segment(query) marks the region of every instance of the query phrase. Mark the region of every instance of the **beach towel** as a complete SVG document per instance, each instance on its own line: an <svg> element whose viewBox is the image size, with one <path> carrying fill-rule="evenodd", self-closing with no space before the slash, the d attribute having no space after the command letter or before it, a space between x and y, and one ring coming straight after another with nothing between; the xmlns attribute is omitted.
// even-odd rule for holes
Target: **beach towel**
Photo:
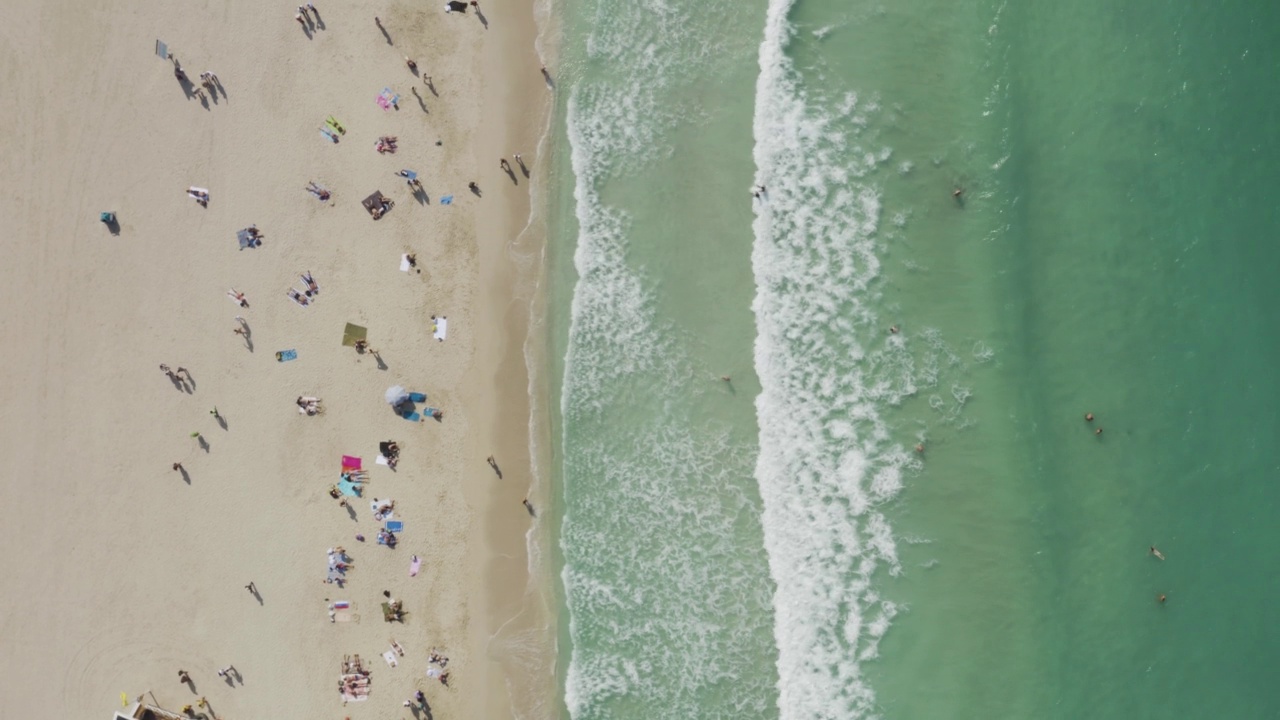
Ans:
<svg viewBox="0 0 1280 720"><path fill-rule="evenodd" d="M326 125L335 130L341 134L345 134L345 128L331 115L326 118Z"/></svg>
<svg viewBox="0 0 1280 720"><path fill-rule="evenodd" d="M429 407L423 407L423 414L427 417L432 417L434 418L439 411L437 408Z"/></svg>
<svg viewBox="0 0 1280 720"><path fill-rule="evenodd" d="M237 237L240 249L256 246L253 239L250 235L248 229L243 229L237 232Z"/></svg>
<svg viewBox="0 0 1280 720"><path fill-rule="evenodd" d="M290 361L297 358L297 353L296 349L288 349L286 350L278 351L276 354L276 358L278 362Z"/></svg>
<svg viewBox="0 0 1280 720"><path fill-rule="evenodd" d="M334 609L353 609L352 604L348 601L342 600L332 602Z"/></svg>
<svg viewBox="0 0 1280 720"><path fill-rule="evenodd" d="M400 264L400 271L405 272L409 271L411 267L407 254L403 254Z"/></svg>
<svg viewBox="0 0 1280 720"><path fill-rule="evenodd" d="M379 94L376 103L385 110L387 110L398 104L399 94L394 94L388 87L384 87L384 90Z"/></svg>
<svg viewBox="0 0 1280 720"><path fill-rule="evenodd" d="M320 128L320 131L323 137L332 143L338 143L338 136L336 135L330 130L326 128Z"/></svg>
<svg viewBox="0 0 1280 720"><path fill-rule="evenodd" d="M362 466L362 458L346 455L342 455L342 467L345 469L352 469L359 470Z"/></svg>
<svg viewBox="0 0 1280 720"><path fill-rule="evenodd" d="M418 422L422 419L420 414L417 412L412 412L401 416L405 419L412 422Z"/></svg>
<svg viewBox="0 0 1280 720"><path fill-rule="evenodd" d="M435 319L435 325L434 336L437 340L442 341L446 339L447 331L447 318L443 317Z"/></svg>
<svg viewBox="0 0 1280 720"><path fill-rule="evenodd" d="M403 522L396 520L388 520L385 524L385 529L389 532L399 532L403 531Z"/></svg>
<svg viewBox="0 0 1280 720"><path fill-rule="evenodd" d="M389 467L389 460L385 456L380 454L375 460L376 464L385 466Z"/></svg>
<svg viewBox="0 0 1280 720"><path fill-rule="evenodd" d="M398 666L398 662L394 650L388 650L382 654L384 659L390 667L394 668Z"/></svg>
<svg viewBox="0 0 1280 720"><path fill-rule="evenodd" d="M421 564L421 560L415 554L412 558L411 565L409 571L409 577L415 577L419 572Z"/></svg>
<svg viewBox="0 0 1280 720"><path fill-rule="evenodd" d="M360 485L356 482L349 479L341 479L337 485L340 493L346 496L356 497L360 497L361 489Z"/></svg>
<svg viewBox="0 0 1280 720"><path fill-rule="evenodd" d="M166 44L157 38L155 49L156 55L162 59L169 59L169 52Z"/></svg>
<svg viewBox="0 0 1280 720"><path fill-rule="evenodd" d="M359 623L360 619L360 615L349 610L335 610L333 618L335 622L352 622Z"/></svg>
<svg viewBox="0 0 1280 720"><path fill-rule="evenodd" d="M208 189L191 186L187 189L187 194L194 199L202 200L208 197L209 193Z"/></svg>
<svg viewBox="0 0 1280 720"><path fill-rule="evenodd" d="M427 400L427 396L423 393L411 392L409 396L410 401L417 403L424 402Z"/></svg>
<svg viewBox="0 0 1280 720"><path fill-rule="evenodd" d="M451 205L453 200L453 195L446 195L440 197L439 202L442 205Z"/></svg>

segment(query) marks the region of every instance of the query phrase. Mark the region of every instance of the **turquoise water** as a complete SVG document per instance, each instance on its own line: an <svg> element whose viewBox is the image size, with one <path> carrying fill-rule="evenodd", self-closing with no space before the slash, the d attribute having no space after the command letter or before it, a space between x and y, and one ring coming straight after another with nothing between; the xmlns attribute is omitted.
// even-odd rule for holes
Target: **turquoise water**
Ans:
<svg viewBox="0 0 1280 720"><path fill-rule="evenodd" d="M1276 96L1278 9L1243 2L1007 5L999 2L704 2L691 9L656 1L567 0L556 9L563 25L550 255L555 427L565 628L561 673L570 717L1269 717L1280 696L1265 674L1280 662L1280 635L1262 607L1280 584L1270 571L1277 417L1275 282Z"/></svg>

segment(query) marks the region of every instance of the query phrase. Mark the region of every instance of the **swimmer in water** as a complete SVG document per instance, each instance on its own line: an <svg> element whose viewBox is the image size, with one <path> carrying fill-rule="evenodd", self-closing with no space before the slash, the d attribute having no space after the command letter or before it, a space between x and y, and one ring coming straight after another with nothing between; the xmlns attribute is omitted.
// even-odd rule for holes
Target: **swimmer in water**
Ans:
<svg viewBox="0 0 1280 720"><path fill-rule="evenodd" d="M1154 546L1150 546L1150 554L1153 555L1162 561L1165 560L1165 556Z"/></svg>

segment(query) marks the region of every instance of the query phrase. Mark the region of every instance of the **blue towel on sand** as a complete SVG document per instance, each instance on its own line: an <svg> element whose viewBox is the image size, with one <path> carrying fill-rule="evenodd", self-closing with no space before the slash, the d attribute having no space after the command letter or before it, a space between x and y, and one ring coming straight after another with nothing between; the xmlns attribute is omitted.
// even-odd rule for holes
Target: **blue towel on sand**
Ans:
<svg viewBox="0 0 1280 720"><path fill-rule="evenodd" d="M421 393L411 392L409 395L409 399L413 402L417 403L426 401L427 397L426 395Z"/></svg>
<svg viewBox="0 0 1280 720"><path fill-rule="evenodd" d="M276 357L279 362L289 361L297 358L297 353L295 349L288 349L276 353Z"/></svg>
<svg viewBox="0 0 1280 720"><path fill-rule="evenodd" d="M439 202L442 205L451 205L453 200L453 195L447 195L440 197Z"/></svg>

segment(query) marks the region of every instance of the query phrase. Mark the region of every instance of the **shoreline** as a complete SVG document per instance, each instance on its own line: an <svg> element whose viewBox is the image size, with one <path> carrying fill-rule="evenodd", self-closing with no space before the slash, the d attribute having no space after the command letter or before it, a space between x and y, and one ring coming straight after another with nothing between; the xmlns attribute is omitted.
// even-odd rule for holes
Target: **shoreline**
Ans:
<svg viewBox="0 0 1280 720"><path fill-rule="evenodd" d="M530 365L537 361L539 340L536 336L547 229L531 194L547 177L543 152L547 148L553 97L538 73L537 39L541 37L534 14L522 11L517 23L491 26L483 55L486 83L481 118L495 118L478 126L473 144L475 165L493 188L489 191L509 204L507 213L478 213L476 228L478 242L480 275L479 314L476 356L491 360L473 365L469 386L476 392L468 404L484 409L486 429L472 436L470 458L496 457L501 477L485 464L474 462L466 481L472 489L471 500L483 509L484 521L474 528L471 542L486 552L477 606L484 605L486 619L474 638L485 645L490 665L486 703L476 717L553 717L546 712L555 696L555 606L551 602L553 577L533 553L548 554L541 512L545 490L537 485L541 464L532 447L532 435L545 428L535 396L545 393ZM508 159L515 181L498 167L498 158ZM528 174L512 159L513 152L521 152ZM522 499L532 501L537 517L526 511ZM539 109L518 116L512 108Z"/></svg>

